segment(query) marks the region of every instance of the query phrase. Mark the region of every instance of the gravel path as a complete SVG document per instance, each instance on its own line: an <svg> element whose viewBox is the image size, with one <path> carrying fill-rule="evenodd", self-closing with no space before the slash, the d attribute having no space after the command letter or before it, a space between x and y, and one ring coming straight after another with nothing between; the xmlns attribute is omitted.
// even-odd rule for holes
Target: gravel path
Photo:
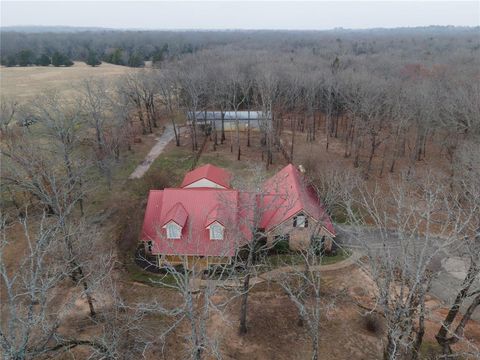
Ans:
<svg viewBox="0 0 480 360"><path fill-rule="evenodd" d="M333 264L312 266L311 269L313 270L317 270L322 272L335 271L346 268L357 263L361 257L361 253L357 251L353 251L353 253L348 258ZM286 266L280 267L270 271L261 274L257 277L265 281L270 281L283 276L283 274L296 271L303 271L305 265L297 265L295 266Z"/></svg>
<svg viewBox="0 0 480 360"><path fill-rule="evenodd" d="M157 142L152 148L141 164L137 166L137 167L129 177L129 179L138 179L143 177L150 167L153 162L163 151L166 146L170 141L174 139L174 133L172 125L167 125L163 133L160 137L156 138Z"/></svg>
<svg viewBox="0 0 480 360"><path fill-rule="evenodd" d="M303 265L297 265L295 266L285 266L274 269L252 277L250 280L250 287L266 281L274 281L282 277L285 273L303 270ZM190 287L196 291L198 291L198 289L206 287L209 283L217 281L221 287L228 288L241 288L243 285L243 278L239 277L240 278L229 279L221 281L217 280L208 280L197 278L191 279ZM324 272L341 270L357 263L361 256L361 252L353 251L352 255L348 258L337 263L326 265L320 265L312 267L312 270L316 270Z"/></svg>

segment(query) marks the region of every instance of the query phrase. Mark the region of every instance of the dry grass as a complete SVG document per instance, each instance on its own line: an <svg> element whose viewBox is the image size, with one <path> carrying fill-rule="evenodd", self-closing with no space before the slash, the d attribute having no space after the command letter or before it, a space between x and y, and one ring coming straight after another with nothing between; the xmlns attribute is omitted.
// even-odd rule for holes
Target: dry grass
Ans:
<svg viewBox="0 0 480 360"><path fill-rule="evenodd" d="M16 99L20 102L25 102L30 100L46 91L58 91L61 95L73 96L84 80L91 78L112 83L126 74L137 71L141 71L144 69L135 69L123 66L104 63L97 67L91 67L82 62L75 62L73 66L69 67L41 67L37 66L25 67L0 67L0 74L1 78L0 87L2 95L7 97Z"/></svg>
<svg viewBox="0 0 480 360"><path fill-rule="evenodd" d="M252 130L250 140L250 147L247 147L247 136L246 132L240 132L241 161L237 160L237 152L235 132L226 132L226 139L224 144L218 144L215 151L213 148L214 144L212 140L207 141L205 148L198 162L198 166L208 163L228 169L233 175L233 186L237 188L248 188L250 182L258 182L260 177L269 177L273 175L288 164L281 153L275 151L273 155L273 163L267 171L264 156L261 144L261 137L260 133ZM231 150L231 145L233 141L233 153Z"/></svg>

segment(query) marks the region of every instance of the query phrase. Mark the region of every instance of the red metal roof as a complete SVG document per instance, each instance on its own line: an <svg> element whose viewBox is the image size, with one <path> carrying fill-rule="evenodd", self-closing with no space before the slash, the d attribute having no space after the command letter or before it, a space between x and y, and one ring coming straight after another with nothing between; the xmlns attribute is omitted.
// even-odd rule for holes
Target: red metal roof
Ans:
<svg viewBox="0 0 480 360"><path fill-rule="evenodd" d="M333 235L335 235L335 231L330 218L326 212L312 187L305 183L303 177L295 166L289 164L272 177L265 182L264 187L265 194L261 197L261 203L263 203L263 214L260 226L268 231L279 225L299 213L304 212L320 223Z"/></svg>
<svg viewBox="0 0 480 360"><path fill-rule="evenodd" d="M207 216L205 224L206 228L214 222L218 222L225 226L225 224L223 224L221 218L222 218L221 211L222 213L222 209L219 207L217 206L213 208Z"/></svg>
<svg viewBox="0 0 480 360"><path fill-rule="evenodd" d="M261 218L259 227L263 228L268 231L288 220L300 212L305 213L321 223L331 234L336 235L332 222L320 202L315 191L304 183L302 175L293 165L288 165L264 183L264 194L259 195L229 189L207 188L181 188L177 189L169 188L162 190L151 190L149 195L142 232L142 240L153 242L153 254L179 255L216 256L233 256L237 248L251 240L252 224L255 224L255 207L260 206ZM181 239L166 239L166 230L162 228L168 221L173 221L182 227ZM207 227L214 221L221 223L225 228L223 240L210 240L210 235ZM196 175L190 177L198 179Z"/></svg>
<svg viewBox="0 0 480 360"><path fill-rule="evenodd" d="M202 179L206 179L211 181L225 188L230 188L231 175L228 171L210 164L206 164L191 171L186 174L181 185L182 188L187 186L197 181Z"/></svg>
<svg viewBox="0 0 480 360"><path fill-rule="evenodd" d="M168 188L162 191L154 190L150 191L144 221L142 233L142 241L153 241L152 254L178 255L223 256L233 256L239 245L243 244L251 238L251 234L239 221L239 192L234 190L202 188L174 189ZM179 203L189 216L182 227L181 239L166 239L166 230L161 227L170 220L172 209L179 207ZM214 211L216 220L225 226L224 240L210 240L210 234L207 228L208 218Z"/></svg>
<svg viewBox="0 0 480 360"><path fill-rule="evenodd" d="M173 221L181 227L183 227L185 224L188 217L188 213L180 202L177 202L168 212L165 217L165 221L162 226L166 224L171 221Z"/></svg>

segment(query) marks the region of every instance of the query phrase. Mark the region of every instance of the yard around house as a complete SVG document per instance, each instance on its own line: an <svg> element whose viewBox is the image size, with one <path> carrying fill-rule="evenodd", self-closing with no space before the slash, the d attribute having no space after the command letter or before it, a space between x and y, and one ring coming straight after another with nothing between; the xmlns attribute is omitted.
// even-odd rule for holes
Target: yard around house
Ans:
<svg viewBox="0 0 480 360"><path fill-rule="evenodd" d="M134 303L162 298L166 304L174 305L178 298L174 291L160 286L151 286L150 282L157 280L155 276L144 272L133 263L134 250L137 245L147 197L149 190L178 186L186 172L195 166L188 133L182 135L180 148L171 141L142 178L128 181L128 176L143 159L155 142L155 137L161 134L161 126L153 135L141 136L142 142L133 145L133 152L126 153L121 164L114 173L112 189L107 188L106 183L100 182L89 194L88 212L102 214L100 222L106 245L115 245L116 265L114 269L115 276L119 281L119 290L125 300ZM250 297L250 307L248 318L250 331L245 337L238 336L237 327L240 300L236 299L227 307L223 316L213 313L208 325L208 331L217 339L226 359L304 359L309 357L310 345L305 328L297 325L297 311L283 291L272 282L265 282L254 287ZM365 359L382 359L382 330L375 334L367 329L362 309L356 303L369 304L369 280L359 268L352 266L347 269L330 272L323 277L326 306L335 301L336 306L325 312L320 331L320 351L322 358L328 360L348 358ZM196 165L210 163L227 169L234 174L234 185L255 182L258 177L268 177L288 163L279 152L274 154L274 163L267 171L263 162L259 133L252 132L251 147L246 147L246 133L241 134L242 157L240 161L236 160L236 151L230 152L230 137L214 151L212 141L208 141ZM169 338L164 349L159 341L153 343L146 354L146 358L183 359L184 337L189 330L182 324ZM89 335L96 332L96 324L88 319L85 301L75 303L75 313L66 332ZM428 304L431 310L427 323L427 333L424 348L426 354L435 344L434 334L446 310L436 299L431 299ZM150 316L144 321L153 333L161 326L170 323L167 318L159 316ZM270 267L276 268L288 262L299 263L299 258L280 255L270 259ZM467 329L471 340L480 346L480 325L472 320ZM23 246L9 246L7 250L12 266L23 254ZM109 304L109 296L99 291L96 300L100 308ZM329 161L337 161L338 153L332 150L328 154L320 152L319 158ZM60 299L72 293L71 287L65 284L56 295ZM341 261L346 255L340 253L337 257L325 258L326 262ZM226 293L219 293L214 300L220 302L230 295ZM21 230L16 228L18 243L22 241ZM72 352L80 357L83 350L77 349ZM338 339L343 339L343 346L338 346ZM300 142L301 148L309 146ZM461 348L465 344L459 344L455 346ZM335 150L335 144L330 147Z"/></svg>
<svg viewBox="0 0 480 360"><path fill-rule="evenodd" d="M237 329L237 322L239 307L239 300L234 300L221 317L213 313L209 323L209 330L214 338L218 340L228 359L306 359L310 353L310 345L304 328L297 326L297 311L283 291L272 282L267 281L253 287L250 298L250 311L248 317L251 330L245 337L239 337ZM341 359L345 358L368 359L381 359L384 334L380 317L378 333L369 330L365 312L357 303L367 307L371 300L370 291L373 291L371 281L359 267L351 265L346 268L328 272L322 279L327 300L335 301L336 306L325 312L320 334L322 359ZM236 160L236 153L230 151L229 139L214 150L212 141L208 140L196 166L209 163L226 168L234 174L234 182L247 182L252 179L253 175L268 176L287 163L280 153L276 153L273 166L267 171L262 160L260 142L258 134L253 134L250 149L246 145L246 136L241 134L242 152L241 161ZM168 186L179 186L183 175L193 166L193 156L188 134L183 134L180 148L171 142L153 164L143 179L137 180L146 197L149 185L161 189L164 185L164 175L168 175ZM129 279L125 281L124 295L135 300L134 292L130 292L130 286L141 290L142 296L153 297L172 291L161 287L146 285L159 278L154 275L144 272L130 263L124 276ZM446 312L443 303L429 296L426 338L422 350L423 358L427 359L433 351L439 351L434 336L440 322ZM178 350L182 345L181 337L188 329L180 328L172 341L171 348L166 348L164 356L170 359L183 359ZM296 255L274 255L269 258L269 268L274 269L289 264L302 263ZM480 325L472 320L467 329L474 344L480 345ZM349 255L340 251L337 256L324 258L324 265L344 260ZM220 303L229 293L220 293L214 297ZM145 202L137 215L138 219L142 219ZM467 349L466 344L460 343L454 346L458 349ZM340 338L345 340L342 346L337 346ZM335 152L330 152L327 156L333 157ZM154 350L152 354L160 354Z"/></svg>
<svg viewBox="0 0 480 360"><path fill-rule="evenodd" d="M310 346L306 327L298 325L298 313L291 301L281 288L273 282L265 282L255 286L250 293L248 320L249 324L249 332L244 336L239 336L237 322L240 304L240 298L232 300L221 315L213 309L206 329L213 340L217 342L225 359L246 360L280 359L285 360L303 360L310 357ZM366 312L356 304L370 304L371 283L366 275L358 267L352 266L322 276L322 293L324 312L321 322L320 337L320 352L324 360L349 359L360 359L369 360L382 359L382 342L385 330L381 317L377 318L376 330L372 330L368 325ZM156 298L163 298L165 303L173 305L176 300L175 292L166 288L150 286L136 282L125 282L121 292L127 301L145 301ZM190 331L184 323L172 333L163 351L159 342L153 343L146 355L146 359L161 358L179 360L184 359L185 344L182 338ZM442 314L441 305L438 301L431 299L427 302L430 314L427 324L427 331L421 359L427 359L432 350L437 348L434 336L434 331ZM160 317L149 317L148 326L152 329L158 328L161 324L168 324L167 319ZM212 299L218 305L230 297L232 293L221 289ZM467 329L473 338L480 335L480 327L473 322ZM461 349L465 344L458 344L456 349ZM339 338L343 343L339 347Z"/></svg>

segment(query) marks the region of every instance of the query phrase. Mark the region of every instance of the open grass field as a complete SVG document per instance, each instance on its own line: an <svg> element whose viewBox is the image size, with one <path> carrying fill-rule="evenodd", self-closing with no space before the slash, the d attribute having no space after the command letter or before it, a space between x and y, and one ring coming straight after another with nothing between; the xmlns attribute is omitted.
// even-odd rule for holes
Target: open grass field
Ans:
<svg viewBox="0 0 480 360"><path fill-rule="evenodd" d="M82 82L90 78L107 82L112 84L126 74L137 71L142 71L145 69L135 69L124 66L103 63L99 66L95 67L88 66L83 62L75 62L73 66L69 67L43 67L39 66L23 67L0 67L0 87L2 96L15 99L21 103L23 103L32 99L46 91L57 91L66 96L74 96L77 89L81 86Z"/></svg>

